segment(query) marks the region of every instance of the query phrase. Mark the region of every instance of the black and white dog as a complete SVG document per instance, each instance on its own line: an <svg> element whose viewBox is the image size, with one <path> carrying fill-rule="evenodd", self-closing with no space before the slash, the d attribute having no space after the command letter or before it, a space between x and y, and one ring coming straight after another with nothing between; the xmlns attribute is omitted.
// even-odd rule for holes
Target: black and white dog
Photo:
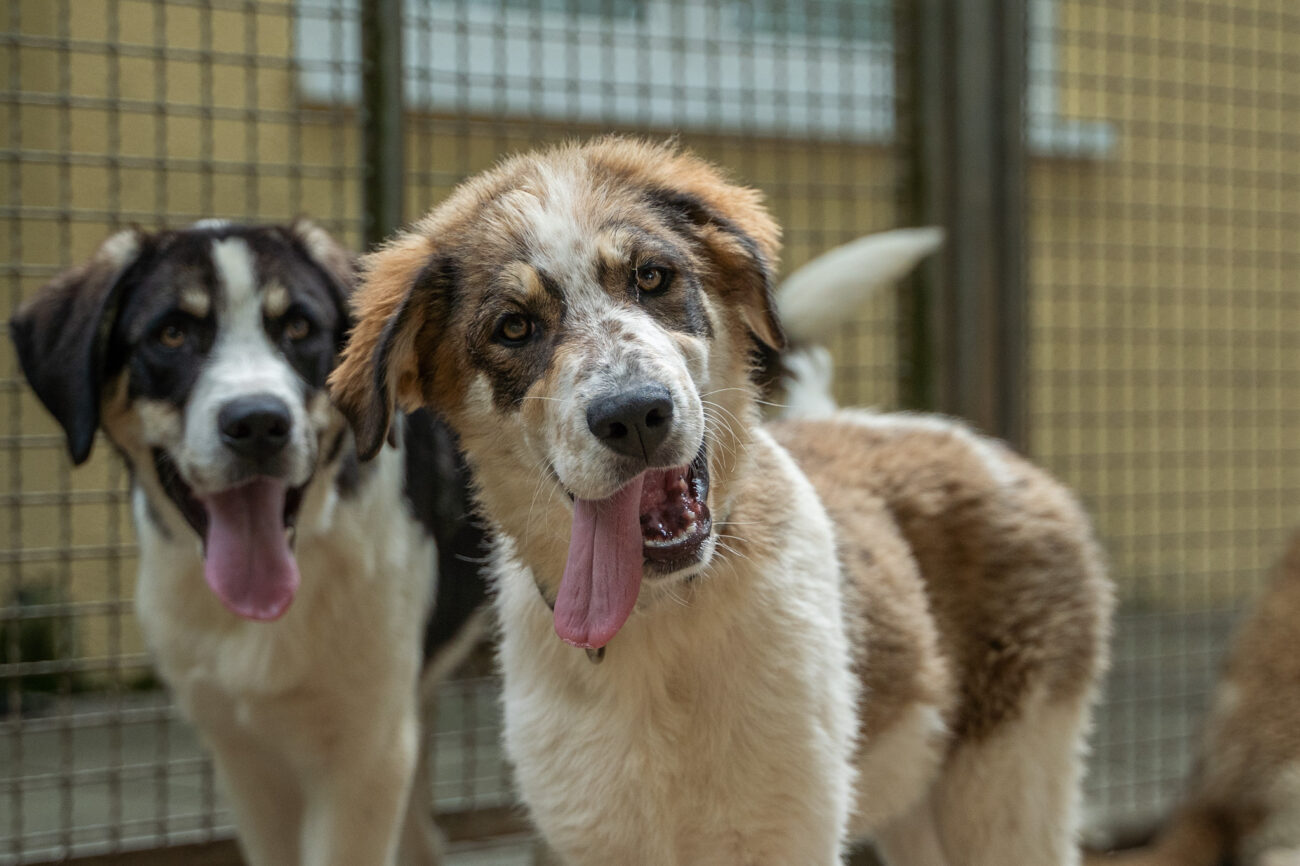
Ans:
<svg viewBox="0 0 1300 866"><path fill-rule="evenodd" d="M321 228L303 220L287 227L248 227L209 221L181 231L123 231L109 238L88 263L57 276L10 323L21 366L37 395L65 430L73 462L86 461L100 426L131 468L133 511L141 548L136 610L155 662L183 710L212 748L247 857L256 866L389 864L437 862L439 849L421 757L421 712L432 684L470 649L479 630L484 589L476 560L481 532L468 515L465 473L449 433L425 414L409 415L375 464L360 465L347 426L323 388L350 326L347 301L354 282L353 260Z"/></svg>

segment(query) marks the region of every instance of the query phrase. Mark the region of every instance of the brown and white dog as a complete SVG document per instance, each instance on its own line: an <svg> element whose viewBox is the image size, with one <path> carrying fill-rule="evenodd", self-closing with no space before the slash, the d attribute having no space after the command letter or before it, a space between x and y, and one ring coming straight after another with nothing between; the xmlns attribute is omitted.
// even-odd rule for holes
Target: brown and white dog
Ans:
<svg viewBox="0 0 1300 866"><path fill-rule="evenodd" d="M462 558L475 552L479 530L466 518L467 496L452 437L422 412L400 420L393 443L373 464L360 465L345 421L331 406L324 385L351 321L346 302L356 280L351 259L321 228L303 220L288 227L252 227L210 221L180 231L124 231L109 238L89 262L59 275L21 310L10 325L23 371L42 401L64 428L72 460L85 461L100 426L130 467L140 562L135 598L139 621L159 672L214 754L247 859L255 866L378 866L392 862L400 840L405 864L435 864L439 851L419 749L422 661L425 693L465 653L476 635L484 587L476 566Z"/></svg>
<svg viewBox="0 0 1300 866"><path fill-rule="evenodd" d="M1300 866L1300 535L1294 534L1269 586L1239 630L1215 692L1187 794L1149 848L1106 857L1089 858L1089 863L1139 866Z"/></svg>
<svg viewBox="0 0 1300 866"><path fill-rule="evenodd" d="M708 164L673 148L613 138L517 157L465 183L425 219L369 258L356 300L358 323L330 386L353 425L362 457L380 449L396 407L435 406L462 440L481 510L495 531L491 565L502 638L506 743L525 802L548 843L572 864L828 864L840 862L849 840L872 836L894 866L1044 866L1074 862L1081 743L1103 657L1111 593L1087 519L1069 493L1005 448L946 420L849 412L824 420L761 426L753 381L755 355L785 342L771 297L779 233L754 191L732 185Z"/></svg>

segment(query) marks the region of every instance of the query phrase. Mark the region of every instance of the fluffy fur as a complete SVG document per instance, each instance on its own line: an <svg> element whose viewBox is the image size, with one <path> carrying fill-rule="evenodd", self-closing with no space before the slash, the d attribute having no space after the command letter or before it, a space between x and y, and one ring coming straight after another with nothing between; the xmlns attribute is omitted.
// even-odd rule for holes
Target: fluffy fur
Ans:
<svg viewBox="0 0 1300 866"><path fill-rule="evenodd" d="M1300 535L1293 536L1270 585L1241 626L1216 689L1190 783L1183 799L1149 848L1114 855L1089 857L1089 863L1136 866L1296 866L1300 863Z"/></svg>
<svg viewBox="0 0 1300 866"><path fill-rule="evenodd" d="M286 228L251 228L210 221L176 233L125 231L107 240L89 263L60 275L19 312L11 327L24 371L38 395L64 427L73 459L86 460L99 425L132 470L131 502L141 551L135 610L159 672L212 751L247 858L254 866L391 864L401 839L404 863L433 864L440 858L426 786L407 799L419 759L422 655L435 677L466 651L483 591L474 571L451 558L472 551L475 531L464 517L464 481L457 478L453 443L424 416L401 419L390 446L365 468L357 460L350 433L322 387L350 322L346 305L355 277L351 260L324 231L305 221ZM204 582L210 518L203 498L267 477L290 486L284 513L301 581L289 607L256 621L235 615ZM237 452L226 417L230 407L250 398L281 406L284 442L280 450L254 458ZM439 554L451 563L437 588L441 621L429 627Z"/></svg>
<svg viewBox="0 0 1300 866"><path fill-rule="evenodd" d="M1074 864L1081 740L1104 652L1110 591L1086 517L1066 491L1006 449L946 420L853 413L763 427L758 418L755 363L785 346L772 291L779 233L754 191L727 183L712 166L677 150L617 138L514 158L463 185L441 206L366 262L355 335L330 383L365 452L382 440L393 406L435 406L459 434L496 540L491 563L502 634L506 742L525 802L548 843L571 864L828 864L840 862L849 839L876 837L895 866ZM698 481L700 454L707 462L708 537L668 565L646 550L636 608L603 648L577 649L556 637L576 502L598 501L662 471ZM672 400L645 417L659 433L639 432L642 452L618 451L591 415L609 395L661 388Z"/></svg>

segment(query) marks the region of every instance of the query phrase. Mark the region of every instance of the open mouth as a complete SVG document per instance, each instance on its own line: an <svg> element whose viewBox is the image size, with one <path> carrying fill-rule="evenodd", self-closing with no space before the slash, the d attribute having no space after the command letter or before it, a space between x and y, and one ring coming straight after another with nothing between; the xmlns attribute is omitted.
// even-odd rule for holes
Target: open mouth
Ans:
<svg viewBox="0 0 1300 866"><path fill-rule="evenodd" d="M182 477L174 462L160 449L153 450L154 466L165 491L203 541L205 581L228 609L245 618L264 621L277 619L287 611L300 581L293 550L294 526L306 485L291 487L281 479L258 475L238 485L218 492L198 497Z"/></svg>
<svg viewBox="0 0 1300 866"><path fill-rule="evenodd" d="M706 453L702 447L696 458L688 466L665 469L652 469L643 474L639 519L643 541L643 555L647 565L653 564L658 573L667 574L692 564L697 560L702 546L711 533L711 517L707 502L709 482Z"/></svg>
<svg viewBox="0 0 1300 866"><path fill-rule="evenodd" d="M554 621L557 634L569 644L588 649L602 648L623 626L635 606L644 572L648 569L662 577L698 562L712 529L707 500L709 483L706 450L702 447L694 460L686 466L646 470L606 499L592 500L576 498L568 558L554 606Z"/></svg>

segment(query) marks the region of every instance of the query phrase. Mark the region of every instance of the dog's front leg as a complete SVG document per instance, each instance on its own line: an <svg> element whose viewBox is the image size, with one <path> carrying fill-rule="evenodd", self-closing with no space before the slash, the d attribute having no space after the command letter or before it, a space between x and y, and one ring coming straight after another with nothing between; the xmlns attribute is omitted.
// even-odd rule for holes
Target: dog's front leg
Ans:
<svg viewBox="0 0 1300 866"><path fill-rule="evenodd" d="M219 784L225 792L235 819L239 843L250 866L279 866L299 863L299 830L303 802L297 779L277 754L269 751L250 738L224 732L219 734L209 731L208 737L213 750Z"/></svg>
<svg viewBox="0 0 1300 866"><path fill-rule="evenodd" d="M421 726L415 770L400 838L398 861L399 866L438 866L442 865L445 839L433 820L432 779L429 754L435 714L432 700L426 702L421 711Z"/></svg>
<svg viewBox="0 0 1300 866"><path fill-rule="evenodd" d="M418 750L418 723L413 706L390 727L377 720L372 730L356 742L340 744L331 764L307 791L302 829L302 866L358 866L362 864L389 866L394 863L402 823L413 778Z"/></svg>

